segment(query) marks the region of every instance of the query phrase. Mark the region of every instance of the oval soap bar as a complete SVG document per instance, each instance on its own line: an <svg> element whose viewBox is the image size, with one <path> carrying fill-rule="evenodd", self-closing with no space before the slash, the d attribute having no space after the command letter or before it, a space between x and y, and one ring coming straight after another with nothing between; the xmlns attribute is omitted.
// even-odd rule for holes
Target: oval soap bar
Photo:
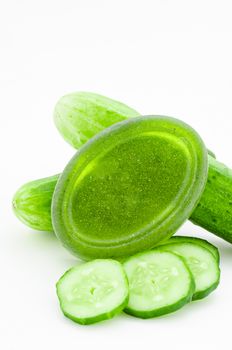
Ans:
<svg viewBox="0 0 232 350"><path fill-rule="evenodd" d="M208 164L207 159L207 151L199 135L185 123L173 118L157 116L146 116L131 119L114 125L100 133L84 145L71 160L58 180L52 203L52 220L56 235L63 244L67 248L76 255L86 259L130 256L139 251L153 247L160 241L170 237L189 217L197 204L204 189L207 177Z"/></svg>

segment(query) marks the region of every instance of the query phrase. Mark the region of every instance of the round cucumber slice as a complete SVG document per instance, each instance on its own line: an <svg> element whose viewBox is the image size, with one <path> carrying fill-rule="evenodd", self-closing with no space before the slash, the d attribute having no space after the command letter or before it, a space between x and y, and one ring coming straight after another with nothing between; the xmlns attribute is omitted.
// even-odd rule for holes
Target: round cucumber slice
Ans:
<svg viewBox="0 0 232 350"><path fill-rule="evenodd" d="M156 248L155 250L138 254L128 259L123 265L127 275L129 283L129 303L124 311L129 314L142 318L149 318L159 316L173 312L183 307L186 303L190 302L195 288L194 281L190 272L183 259L177 255L169 252L160 251Z"/></svg>
<svg viewBox="0 0 232 350"><path fill-rule="evenodd" d="M78 323L83 324L92 324L107 319L109 319L121 312L128 302L128 284L126 276L122 266L118 261L104 259L102 260L99 259L80 265L74 267L69 270L61 277L57 283L57 293L59 300L61 309L65 316Z"/></svg>
<svg viewBox="0 0 232 350"><path fill-rule="evenodd" d="M65 247L75 254L87 259L94 258L115 258L132 255L139 251L149 249L162 240L171 236L184 222L190 215L197 204L203 191L206 182L208 165L206 148L198 134L186 124L173 118L153 116L135 118L116 124L100 133L85 144L69 163L60 177L56 186L52 204L52 220L55 233Z"/></svg>
<svg viewBox="0 0 232 350"><path fill-rule="evenodd" d="M204 298L217 288L220 280L220 270L217 258L214 256L210 250L193 242L178 242L164 245L158 248L162 248L166 251L173 252L179 255L184 258L194 278L195 283L196 287L193 296L193 300L196 300Z"/></svg>
<svg viewBox="0 0 232 350"><path fill-rule="evenodd" d="M169 239L161 243L162 244L170 244L175 243L173 244L180 243L188 243L188 242L196 244L201 246L209 250L213 255L219 264L220 260L220 257L218 248L209 242L207 240L196 237L182 236L174 236Z"/></svg>

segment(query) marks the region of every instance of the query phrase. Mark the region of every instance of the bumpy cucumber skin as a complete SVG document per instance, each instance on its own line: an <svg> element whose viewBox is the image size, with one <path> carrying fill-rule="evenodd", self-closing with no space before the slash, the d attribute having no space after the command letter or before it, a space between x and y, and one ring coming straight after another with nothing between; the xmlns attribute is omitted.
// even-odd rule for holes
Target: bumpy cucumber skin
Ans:
<svg viewBox="0 0 232 350"><path fill-rule="evenodd" d="M190 219L193 223L202 227L229 242L232 243L232 170L227 167L213 158L209 156L209 170L207 184L199 203L195 210L192 214Z"/></svg>
<svg viewBox="0 0 232 350"><path fill-rule="evenodd" d="M21 221L28 226L36 230L45 231L53 231L51 219L51 205L52 197L59 175L55 175L53 176L29 182L20 187L14 196L12 203L13 209L15 214L19 219Z"/></svg>
<svg viewBox="0 0 232 350"><path fill-rule="evenodd" d="M63 138L75 148L78 149L92 137L104 129L116 123L134 117L139 116L139 113L133 109L122 103L98 94L87 92L76 92L63 96L56 104L54 112L54 121L56 126Z"/></svg>
<svg viewBox="0 0 232 350"><path fill-rule="evenodd" d="M128 292L125 298L121 304L116 308L115 309L110 311L111 312L104 313L94 317L84 318L78 318L66 312L62 306L62 298L60 298L59 293L59 283L63 281L62 280L69 272L69 271L73 269L71 268L64 273L60 278L56 284L56 291L59 301L60 307L64 315L64 316L77 323L81 325L89 325L103 321L108 320L118 315L124 310L128 303L129 299L129 293L128 280L126 274L121 264L118 261L118 263L121 267L122 274L124 277L125 284L128 288ZM112 259L107 259L110 260Z"/></svg>
<svg viewBox="0 0 232 350"><path fill-rule="evenodd" d="M189 288L187 295L185 296L176 303L158 309L146 311L143 311L129 308L129 306L125 307L124 312L128 314L139 318L146 319L158 317L166 315L174 312L180 309L184 306L192 301L192 299L195 289L195 284L193 276L185 260L179 255L173 252L171 252L171 254L176 255L183 263L185 267L189 274L190 279ZM147 252L143 252L136 254L136 256L142 256L142 255ZM153 250L162 252L162 248L160 251L159 247L158 247L153 249ZM129 259L134 257L130 257L123 262L125 262Z"/></svg>
<svg viewBox="0 0 232 350"><path fill-rule="evenodd" d="M176 119L164 116L144 116L139 118L134 118L114 125L100 133L93 138L84 146L77 153L68 164L60 177L55 190L52 202L52 222L56 235L63 245L75 255L85 260L96 258L118 258L135 254L139 251L148 249L154 246L158 241L171 236L183 223L188 217L197 204L200 196L204 189L208 171L207 152L203 142L197 133L190 127L186 124ZM162 130L164 132L172 133L185 141L188 148L190 159L194 159L193 168L188 170L193 174L188 176L188 190L183 201L178 198L178 205L173 210L172 214L167 216L158 226L152 227L138 239L133 239L122 244L114 243L106 244L103 239L101 244L96 244L82 239L75 227L69 227L74 221L69 217L73 213L67 208L70 208L69 197L71 193L73 197L73 185L75 178L89 160L99 154L99 148L102 150L114 140L124 137L127 132L132 130L142 132L151 132L151 122L155 130Z"/></svg>
<svg viewBox="0 0 232 350"><path fill-rule="evenodd" d="M161 243L162 245L169 244L174 244L180 242L186 243L189 242L194 243L203 247L210 251L214 256L218 263L220 262L220 256L218 248L206 240L197 237L183 236L174 236L169 239Z"/></svg>
<svg viewBox="0 0 232 350"><path fill-rule="evenodd" d="M193 295L192 296L192 301L194 301L202 299L206 297L215 290L218 286L220 282L220 272L219 261L218 259L210 249L206 247L202 244L197 243L198 239L194 239L192 236L193 242L190 242L196 244L207 250L212 256L215 262L218 274L217 275L217 280L206 289L198 291L194 291ZM172 237L169 241L173 240L175 242L171 242L171 243L167 241L167 243L158 247L161 250L168 251L174 253L173 251L168 249L168 246L171 246L175 244L178 244L179 240L177 239L180 237ZM184 260L186 265L188 265L188 264L185 258L180 254L175 252L175 254L179 256ZM187 243L191 241L189 241L183 241L179 243Z"/></svg>

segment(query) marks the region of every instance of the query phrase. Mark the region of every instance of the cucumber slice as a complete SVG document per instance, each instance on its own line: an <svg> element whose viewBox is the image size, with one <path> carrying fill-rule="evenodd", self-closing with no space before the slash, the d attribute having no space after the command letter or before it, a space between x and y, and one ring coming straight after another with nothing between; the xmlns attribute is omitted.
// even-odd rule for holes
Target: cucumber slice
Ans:
<svg viewBox="0 0 232 350"><path fill-rule="evenodd" d="M170 313L179 309L191 300L195 287L193 278L189 269L182 258L175 254L169 252L161 251L159 249L155 249L148 252L138 254L130 258L123 263L129 282L129 300L128 305L124 311L129 314L142 318L148 318L155 317Z"/></svg>
<svg viewBox="0 0 232 350"><path fill-rule="evenodd" d="M162 243L162 244L179 243L188 243L188 242L197 244L209 250L214 256L218 263L220 261L220 257L218 248L206 240L197 237L181 236L174 236L169 239L163 242Z"/></svg>
<svg viewBox="0 0 232 350"><path fill-rule="evenodd" d="M128 302L128 284L126 276L122 266L119 262L112 260L103 260L99 259L80 265L76 266L67 271L59 280L57 283L57 293L59 300L61 309L65 316L78 323L83 324L90 324L98 322L102 320L109 319L122 311Z"/></svg>
<svg viewBox="0 0 232 350"><path fill-rule="evenodd" d="M201 299L205 297L218 287L220 279L220 270L217 258L216 259L210 250L193 242L182 242L170 243L158 248L168 251L173 252L179 255L184 258L194 278L196 287L192 299L195 300Z"/></svg>

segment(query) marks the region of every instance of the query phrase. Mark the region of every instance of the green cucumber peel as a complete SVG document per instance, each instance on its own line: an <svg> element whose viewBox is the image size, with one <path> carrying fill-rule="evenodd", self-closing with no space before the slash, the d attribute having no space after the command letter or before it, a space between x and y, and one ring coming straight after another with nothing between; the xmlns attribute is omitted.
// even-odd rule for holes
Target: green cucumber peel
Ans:
<svg viewBox="0 0 232 350"><path fill-rule="evenodd" d="M67 317L73 321L83 325L87 325L112 318L120 313L126 306L128 302L129 294L127 277L121 264L115 260L107 259L97 259L74 267L68 270L59 280L56 285L57 294L62 312Z"/></svg>
<svg viewBox="0 0 232 350"><path fill-rule="evenodd" d="M207 173L207 154L204 144L196 132L184 123L172 118L156 116L145 116L136 118L122 122L105 130L90 140L73 158L66 167L58 181L52 201L52 222L56 235L66 248L74 254L86 259L97 258L118 258L131 255L139 251L149 249L160 241L171 236L187 219L197 204L204 189Z"/></svg>
<svg viewBox="0 0 232 350"><path fill-rule="evenodd" d="M192 296L194 292L195 288L194 280L190 271L184 260L179 256L173 253L163 251L158 248L153 250L137 254L127 259L123 265L126 272L129 283L129 299L128 304L124 311L129 314L143 319L161 316L175 311L181 308L192 300Z"/></svg>

